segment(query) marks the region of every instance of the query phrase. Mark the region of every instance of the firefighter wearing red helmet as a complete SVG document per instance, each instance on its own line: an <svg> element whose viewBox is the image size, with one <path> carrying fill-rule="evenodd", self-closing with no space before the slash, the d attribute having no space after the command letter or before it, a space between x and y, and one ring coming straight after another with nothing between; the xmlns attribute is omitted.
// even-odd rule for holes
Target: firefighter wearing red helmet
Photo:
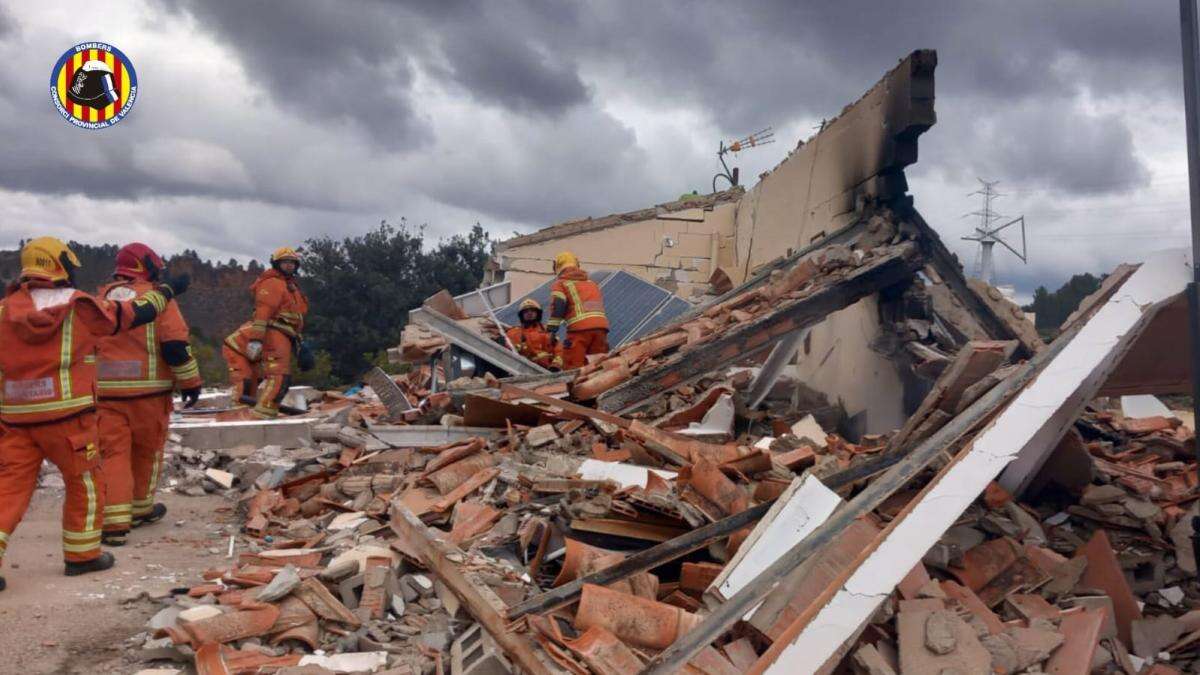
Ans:
<svg viewBox="0 0 1200 675"><path fill-rule="evenodd" d="M102 542L116 546L123 545L131 528L159 520L167 513L164 505L155 503L170 415L173 409L172 391L179 390L186 408L197 402L202 384L199 367L191 351L188 326L177 303L171 299L154 320L132 330L104 338L99 343L98 380L98 419L106 487ZM112 281L101 288L98 296L116 302L132 299L152 290L164 266L162 259L146 244L132 243L119 249Z"/></svg>

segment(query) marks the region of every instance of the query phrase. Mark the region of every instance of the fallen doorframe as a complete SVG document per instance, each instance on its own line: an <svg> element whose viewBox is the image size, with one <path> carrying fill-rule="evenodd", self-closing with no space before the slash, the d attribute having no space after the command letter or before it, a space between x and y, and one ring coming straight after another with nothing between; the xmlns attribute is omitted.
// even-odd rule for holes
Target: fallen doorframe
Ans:
<svg viewBox="0 0 1200 675"><path fill-rule="evenodd" d="M802 617L762 657L751 672L820 672L847 640L851 639L912 567L1001 471L1009 467L1001 481L1013 487L1023 485L1036 471L1047 454L1158 311L1186 288L1191 267L1186 251L1170 251L1146 262L1025 389L924 489L919 497L876 539L874 548L815 616Z"/></svg>

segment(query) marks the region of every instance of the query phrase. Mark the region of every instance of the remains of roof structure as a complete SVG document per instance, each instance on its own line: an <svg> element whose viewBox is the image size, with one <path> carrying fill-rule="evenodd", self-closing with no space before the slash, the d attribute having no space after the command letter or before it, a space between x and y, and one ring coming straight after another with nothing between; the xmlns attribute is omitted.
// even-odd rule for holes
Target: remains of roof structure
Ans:
<svg viewBox="0 0 1200 675"><path fill-rule="evenodd" d="M224 490L246 508L227 568L212 570L152 620L147 654L195 662L199 673L247 673L303 665L307 672L622 673L1182 673L1200 669L1200 599L1192 524L1199 513L1194 423L1155 397L1188 391L1183 292L1192 262L1182 250L1116 270L1045 345L1003 299L972 285L905 195L902 168L915 160L915 137L932 123L932 52L916 52L752 189L709 196L683 221L675 205L624 218L576 222L512 241L500 254L514 294L536 287L533 250L617 228L715 227L707 264L724 268L729 286L572 373L540 373L496 353L492 371L461 377L441 357L452 344L483 361L496 348L492 315L468 317L462 298L432 297L396 353L410 365L404 374L370 373L367 387L351 393L312 392L300 421L309 435L290 445L201 451L173 446L165 470L168 484L188 493Z"/></svg>

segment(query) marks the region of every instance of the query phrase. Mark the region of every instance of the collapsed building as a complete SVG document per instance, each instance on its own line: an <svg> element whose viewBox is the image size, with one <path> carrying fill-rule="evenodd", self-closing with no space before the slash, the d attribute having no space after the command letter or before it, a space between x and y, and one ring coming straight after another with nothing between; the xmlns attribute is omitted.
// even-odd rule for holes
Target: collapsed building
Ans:
<svg viewBox="0 0 1200 675"><path fill-rule="evenodd" d="M297 392L288 419L265 423L225 422L213 408L176 425L167 482L182 490L225 490L245 504L244 530L231 543L230 564L176 597L150 622L145 649L157 658L192 661L199 673L305 672L482 673L687 673L1184 672L1200 666L1200 599L1191 521L1198 512L1194 423L1153 396L1186 392L1193 373L1172 350L1185 343L1189 257L1183 250L1116 269L1047 344L999 292L971 281L914 207L902 171L916 160L917 138L933 124L935 53L918 50L754 186L617 216L562 224L507 242L497 253L510 301L544 285L554 250L575 248L588 267L636 278L695 303L656 323L651 322L674 298L658 299L611 352L576 371L550 374L494 342L502 309L484 288L475 299L438 294L419 309L393 357L409 366L401 376L375 369L353 393ZM465 373L455 351L490 367Z"/></svg>
<svg viewBox="0 0 1200 675"><path fill-rule="evenodd" d="M826 318L802 340L797 379L843 404L857 433L880 433L900 426L921 398L921 384L912 377L913 366L928 370L947 358L951 342L987 337L1019 340L1022 353L1029 354L1039 339L1018 310L987 286L964 279L961 267L913 206L903 171L917 160L918 137L934 124L935 51L917 51L906 58L856 102L848 106L748 190L736 189L623 214L564 223L500 243L496 255L499 269L518 295L549 279L555 253L572 249L588 270L620 269L661 285L689 299L704 297L713 282L735 285L769 274L801 251L849 239L868 228L904 226L918 232L926 250L925 288L906 296L882 296L874 292ZM893 318L906 319L914 302L927 306L909 325L891 326ZM904 339L914 328L921 334L920 346Z"/></svg>

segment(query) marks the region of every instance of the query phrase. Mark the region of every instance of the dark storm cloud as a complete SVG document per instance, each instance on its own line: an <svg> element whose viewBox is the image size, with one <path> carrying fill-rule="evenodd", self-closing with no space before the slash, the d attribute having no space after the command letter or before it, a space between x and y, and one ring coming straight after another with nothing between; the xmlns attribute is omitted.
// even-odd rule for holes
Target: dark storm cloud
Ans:
<svg viewBox="0 0 1200 675"><path fill-rule="evenodd" d="M5 8L4 6L0 5L0 38L3 38L16 30L16 23L14 18L10 11Z"/></svg>
<svg viewBox="0 0 1200 675"><path fill-rule="evenodd" d="M410 92L413 76L405 47L414 43L401 14L367 1L344 0L334 3L317 0L298 0L282 3L259 0L239 0L235 2L207 2L200 0L160 0L164 7L193 16L201 29L237 50L249 78L263 82L278 102L302 115L354 120L376 140L393 147L418 143L425 127L414 113Z"/></svg>
<svg viewBox="0 0 1200 675"><path fill-rule="evenodd" d="M453 31L442 46L449 61L453 79L479 101L497 103L513 111L558 113L574 105L584 103L589 93L572 65L564 63L555 63L547 53L540 53L531 46L517 41L490 26L481 25Z"/></svg>
<svg viewBox="0 0 1200 675"><path fill-rule="evenodd" d="M417 202L434 214L535 227L570 218L638 208L709 182L714 158L695 149L695 134L737 135L766 126L801 128L839 113L912 49L938 49L938 124L921 139L921 160L909 173L943 176L957 187L978 175L1082 198L1143 186L1151 175L1134 144L1137 116L1116 114L1105 103L1124 99L1148 106L1179 106L1178 20L1170 3L917 0L888 3L867 0L653 3L630 0L581 3L562 0L406 2L386 1L142 0L143 33L188 27L179 51L195 47L220 69L203 88L179 81L163 62L138 64L147 93L129 119L110 133L73 133L46 102L45 71L63 47L79 36L33 9L0 0L0 45L9 67L0 70L0 189L156 204L160 197L188 199L192 208L211 202L230 232L256 226L256 214L278 207L275 217L336 230L346 222L396 218ZM164 225L203 239L211 234L209 219L163 210ZM664 120L621 119L627 109L662 111ZM660 128L679 118L678 139L664 140ZM799 139L781 135L777 159ZM465 224L432 221L434 230Z"/></svg>
<svg viewBox="0 0 1200 675"><path fill-rule="evenodd" d="M207 2L200 0L160 0L167 7L193 16L201 28L237 50L251 79L259 80L280 100L296 104L302 114L356 120L374 139L395 148L410 147L426 138L426 127L413 112L413 67L417 64L460 85L476 100L499 105L516 112L557 114L588 99L588 93L573 62L560 51L545 49L533 27L561 17L563 12L499 11L497 3L400 3L359 0L290 2L284 5L263 0L243 2Z"/></svg>

